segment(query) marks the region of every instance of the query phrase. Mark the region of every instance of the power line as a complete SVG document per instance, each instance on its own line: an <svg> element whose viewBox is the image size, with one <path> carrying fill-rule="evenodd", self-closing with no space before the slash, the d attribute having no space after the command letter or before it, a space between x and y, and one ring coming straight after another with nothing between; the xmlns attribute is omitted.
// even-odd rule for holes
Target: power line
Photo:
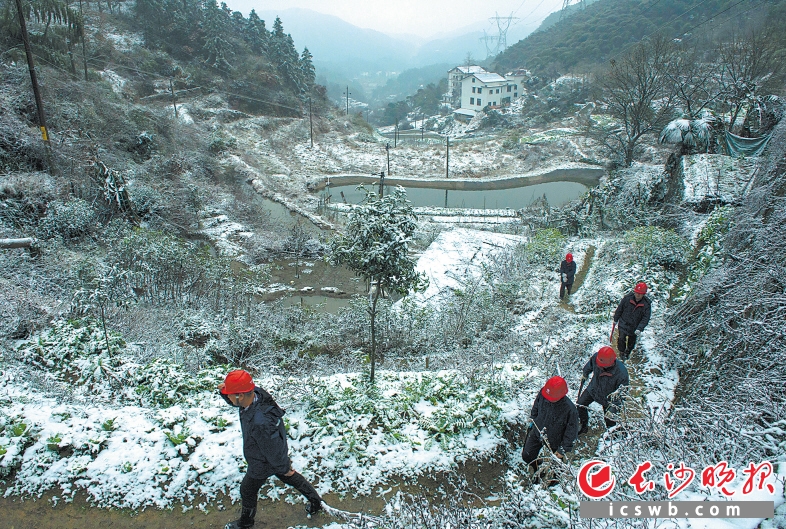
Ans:
<svg viewBox="0 0 786 529"><path fill-rule="evenodd" d="M643 41L651 36L655 34L665 27L683 16L693 10L710 0L703 0L684 12L671 18L671 19L664 23L653 31L642 37L639 41ZM627 48L619 51L607 59L612 61L621 55L625 52ZM746 0L739 0L744 1Z"/></svg>
<svg viewBox="0 0 786 529"><path fill-rule="evenodd" d="M704 21L694 26L686 31L685 33L691 32L697 28L707 23L711 22L720 15L730 10L738 5L742 3L747 0L741 0L736 3L723 10ZM768 2L768 0L760 0L758 4L755 4L749 8L744 11L735 14L729 17L718 23L715 27L721 26L733 18L740 16Z"/></svg>

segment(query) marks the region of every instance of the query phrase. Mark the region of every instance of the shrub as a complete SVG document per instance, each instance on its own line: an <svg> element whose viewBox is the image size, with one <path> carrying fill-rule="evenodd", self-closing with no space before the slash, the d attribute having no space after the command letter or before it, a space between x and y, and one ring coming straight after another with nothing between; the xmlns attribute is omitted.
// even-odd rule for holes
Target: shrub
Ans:
<svg viewBox="0 0 786 529"><path fill-rule="evenodd" d="M538 230L532 239L520 248L521 258L532 264L537 264L552 265L561 261L562 251L566 240L564 235L559 230L552 228Z"/></svg>
<svg viewBox="0 0 786 529"><path fill-rule="evenodd" d="M33 365L57 371L66 378L77 378L77 383L92 387L96 387L107 382L111 383L120 381L119 371L122 367L122 361L113 353L125 348L126 344L121 335L111 331L105 333L99 322L90 318L79 320L58 320L53 323L51 328L35 339L23 342L19 345L18 350L25 361ZM107 344L112 349L107 351Z"/></svg>
<svg viewBox="0 0 786 529"><path fill-rule="evenodd" d="M624 241L630 251L628 257L631 263L640 263L647 267L658 266L670 270L687 264L690 251L689 243L683 238L670 229L665 229L655 226L643 226L630 231L625 234Z"/></svg>
<svg viewBox="0 0 786 529"><path fill-rule="evenodd" d="M147 404L162 407L168 407L180 402L189 397L204 391L214 391L223 380L225 373L231 369L229 366L221 365L204 369L195 374L188 373L177 363L171 360L159 358L139 368L135 374L134 381L136 385L135 392Z"/></svg>
<svg viewBox="0 0 786 529"><path fill-rule="evenodd" d="M97 214L88 202L81 199L74 199L66 202L57 200L49 203L46 215L42 220L39 227L43 238L49 238L60 236L66 239L77 239L90 234L95 230L97 221Z"/></svg>

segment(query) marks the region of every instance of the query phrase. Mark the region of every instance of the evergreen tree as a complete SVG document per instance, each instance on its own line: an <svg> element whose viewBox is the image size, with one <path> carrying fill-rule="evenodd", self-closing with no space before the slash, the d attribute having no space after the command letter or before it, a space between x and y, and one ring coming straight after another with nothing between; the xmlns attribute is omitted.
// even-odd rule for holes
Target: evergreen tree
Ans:
<svg viewBox="0 0 786 529"><path fill-rule="evenodd" d="M270 58L286 85L300 93L305 92L305 84L301 74L300 57L295 47L291 35L284 33L283 26L280 17L276 17L273 28L273 32L271 36L269 50Z"/></svg>
<svg viewBox="0 0 786 529"><path fill-rule="evenodd" d="M300 58L300 70L302 79L306 90L310 90L315 84L315 69L312 60L313 57L306 46L303 51Z"/></svg>
<svg viewBox="0 0 786 529"><path fill-rule="evenodd" d="M404 296L411 291L423 291L428 285L427 276L416 271L416 260L409 254L409 247L417 226L417 218L403 188L399 187L380 199L374 191L366 190L367 196L365 202L351 210L344 234L338 235L331 243L330 260L332 264L343 264L365 279L370 286L368 313L370 318L371 340L370 367L370 382L374 383L376 356L376 320L378 299L383 292L395 292Z"/></svg>
<svg viewBox="0 0 786 529"><path fill-rule="evenodd" d="M203 29L205 33L205 43L202 50L203 54L208 65L218 69L226 70L230 70L232 66L229 60L233 55L232 46L227 37L231 26L231 19L227 9L222 8L227 4L223 4L221 8L217 5L216 0L205 2L205 9Z"/></svg>
<svg viewBox="0 0 786 529"><path fill-rule="evenodd" d="M269 36L265 24L264 20L260 19L253 8L249 15L243 34L244 38L251 48L252 51L257 54L264 54L267 50Z"/></svg>

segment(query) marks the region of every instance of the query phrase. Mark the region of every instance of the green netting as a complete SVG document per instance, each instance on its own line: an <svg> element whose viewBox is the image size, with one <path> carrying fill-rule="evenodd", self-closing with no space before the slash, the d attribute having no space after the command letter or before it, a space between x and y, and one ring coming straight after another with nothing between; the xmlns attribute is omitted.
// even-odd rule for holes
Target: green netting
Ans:
<svg viewBox="0 0 786 529"><path fill-rule="evenodd" d="M724 138L724 146L729 156L736 157L750 157L760 155L766 147L772 135L771 134L758 138L745 138L732 134L727 131Z"/></svg>

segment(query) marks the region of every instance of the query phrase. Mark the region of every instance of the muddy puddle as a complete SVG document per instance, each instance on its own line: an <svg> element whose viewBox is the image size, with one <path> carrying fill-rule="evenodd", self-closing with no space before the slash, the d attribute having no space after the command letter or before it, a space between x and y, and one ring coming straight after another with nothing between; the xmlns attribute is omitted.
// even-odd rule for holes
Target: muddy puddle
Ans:
<svg viewBox="0 0 786 529"><path fill-rule="evenodd" d="M261 300L267 302L281 301L283 306L307 306L322 312L336 313L342 308L348 306L353 296L366 294L365 282L345 267L334 267L320 259L305 259L298 262L293 258L269 260L271 291L261 296Z"/></svg>

